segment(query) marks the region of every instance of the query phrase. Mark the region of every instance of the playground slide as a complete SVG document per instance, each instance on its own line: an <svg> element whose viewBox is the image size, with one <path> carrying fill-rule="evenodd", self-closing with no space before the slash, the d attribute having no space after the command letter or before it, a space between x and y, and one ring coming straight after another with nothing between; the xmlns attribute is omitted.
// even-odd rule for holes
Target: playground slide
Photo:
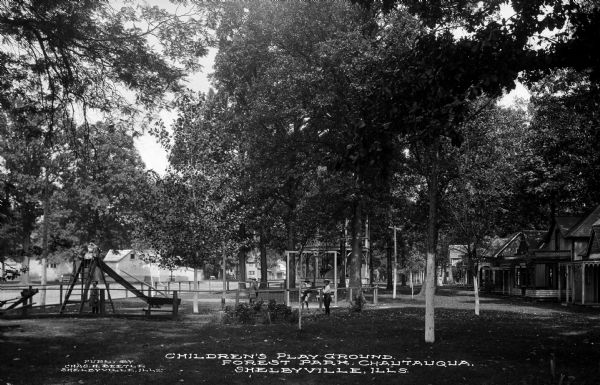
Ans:
<svg viewBox="0 0 600 385"><path fill-rule="evenodd" d="M123 273L140 284L153 290L157 293L163 296L163 297L167 297L167 294L163 291L159 290L151 285L138 279L132 275L124 271L121 272Z"/></svg>
<svg viewBox="0 0 600 385"><path fill-rule="evenodd" d="M149 297L126 280L117 273L105 263L102 260L98 259L99 266L106 274L112 278L118 283L134 294L141 299L150 305L158 305L173 304L173 298L153 297Z"/></svg>

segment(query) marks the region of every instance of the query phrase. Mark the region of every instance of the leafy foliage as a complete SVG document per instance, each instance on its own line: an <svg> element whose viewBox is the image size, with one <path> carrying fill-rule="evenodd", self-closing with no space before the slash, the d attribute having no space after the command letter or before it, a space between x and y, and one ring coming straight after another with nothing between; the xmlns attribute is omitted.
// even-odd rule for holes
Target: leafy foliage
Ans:
<svg viewBox="0 0 600 385"><path fill-rule="evenodd" d="M56 124L56 115L68 117L74 108L82 108L85 116L90 108L107 113L123 112L127 115L134 113L141 106L148 108L161 104L166 93L179 91L185 71L196 67L194 59L206 53L206 36L203 24L162 10L157 7L146 6L135 8L127 4L117 11L104 1L77 1L61 0L49 2L27 0L0 5L0 31L4 39L0 60L0 72L3 84L0 94L0 103L4 108L14 100L20 100L23 105L45 117L48 140L52 137ZM135 91L135 104L130 101L121 90ZM163 48L161 53L151 48L151 40Z"/></svg>

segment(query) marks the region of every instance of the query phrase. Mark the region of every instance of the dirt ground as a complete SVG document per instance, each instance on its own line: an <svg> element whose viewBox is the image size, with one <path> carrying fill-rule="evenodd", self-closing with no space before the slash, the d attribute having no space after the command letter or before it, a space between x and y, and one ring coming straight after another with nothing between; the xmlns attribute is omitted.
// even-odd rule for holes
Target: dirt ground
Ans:
<svg viewBox="0 0 600 385"><path fill-rule="evenodd" d="M247 383L328 384L560 384L585 384L600 384L600 309L562 306L501 297L483 297L480 317L474 316L472 293L443 289L436 298L436 342L432 346L423 342L424 316L423 301L404 293L395 301L388 295L382 295L378 306L369 305L362 313L350 313L346 307L334 308L330 317L313 308L308 316L303 318L302 331L298 331L298 324L282 323L246 325L223 325L217 322L217 314L183 315L179 320L161 319L98 318L55 318L0 320L0 384L243 384Z"/></svg>

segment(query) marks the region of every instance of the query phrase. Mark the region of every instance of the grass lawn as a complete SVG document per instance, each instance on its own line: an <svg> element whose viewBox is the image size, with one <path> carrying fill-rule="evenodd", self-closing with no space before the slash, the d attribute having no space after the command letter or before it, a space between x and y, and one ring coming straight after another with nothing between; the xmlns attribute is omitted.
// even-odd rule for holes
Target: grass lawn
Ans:
<svg viewBox="0 0 600 385"><path fill-rule="evenodd" d="M566 374L562 384L600 384L600 310L596 308L565 307L557 304L543 304L499 297L483 297L481 316L474 316L471 293L441 289L436 299L436 343L431 345L423 343L424 315L423 302L404 293L395 301L383 295L377 308L369 307L361 314L350 314L346 308L335 308L330 317L317 313L303 319L303 331L297 331L297 324L247 325L223 325L206 322L207 316L183 315L179 321L112 318L62 318L14 320L0 320L0 384L243 384L247 383L328 384L559 384L561 374ZM551 357L553 357L555 378L551 373Z"/></svg>

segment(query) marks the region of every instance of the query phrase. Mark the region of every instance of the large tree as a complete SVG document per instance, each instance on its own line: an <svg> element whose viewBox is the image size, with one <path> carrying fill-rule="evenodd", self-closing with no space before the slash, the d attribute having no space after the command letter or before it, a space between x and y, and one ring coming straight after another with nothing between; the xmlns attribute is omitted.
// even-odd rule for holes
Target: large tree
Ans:
<svg viewBox="0 0 600 385"><path fill-rule="evenodd" d="M600 203L600 160L597 149L600 144L599 124L600 88L591 81L590 75L568 70L561 70L549 75L538 82L532 89L532 97L530 102L531 126L524 139L530 151L529 156L523 158L519 180L521 188L519 198L524 205L536 202L537 210L532 212L528 219L532 222L547 222L549 216L581 213L591 209Z"/></svg>
<svg viewBox="0 0 600 385"><path fill-rule="evenodd" d="M432 343L435 339L434 328L434 273L439 226L438 219L440 199L445 176L442 169L445 138L457 146L461 141L459 130L460 124L472 116L468 108L471 101L484 93L493 98L502 94L503 90L512 88L520 71L543 71L553 66L568 65L558 53L558 47L575 47L569 43L574 40L590 42L576 35L581 32L588 38L595 32L589 26L597 25L598 7L591 2L563 5L562 1L545 0L533 1L514 0L510 2L514 13L508 20L500 15L500 7L504 2L447 1L427 2L412 0L356 0L366 8L394 12L399 9L413 16L422 28L421 34L412 48L411 54L400 57L388 56L389 60L395 60L396 69L381 89L381 114L389 113L391 127L421 143L427 158L428 170L425 178L428 194L427 262L425 340ZM528 43L533 39L544 39L542 33L547 29L562 28L567 20L576 32L559 41L562 45L546 45L547 50L539 49ZM580 47L573 52L584 54ZM594 62L589 68L593 70L598 64ZM591 16L579 17L580 12Z"/></svg>
<svg viewBox="0 0 600 385"><path fill-rule="evenodd" d="M516 219L523 215L520 206L514 203L519 180L521 160L527 156L528 150L526 146L527 123L525 111L518 109L507 109L488 104L477 118L463 124L460 129L463 140L461 147L448 149L456 168L456 177L450 181L442 205L442 217L448 218L442 225L442 231L454 243L465 248L467 268L474 277L475 313L479 316L479 297L478 276L480 264L489 245L490 236L501 235L517 230L515 226ZM470 108L478 108L487 100L482 100Z"/></svg>
<svg viewBox="0 0 600 385"><path fill-rule="evenodd" d="M155 6L126 4L119 10L114 9L108 1L85 0L81 1L62 0L52 1L23 0L14 2L6 1L0 3L0 32L4 38L0 54L0 105L5 109L16 99L44 118L46 127L45 140L51 140L54 130L70 128L59 125L57 118L76 115L86 121L91 110L113 115L121 113L121 117L130 117L138 112L160 106L168 93L180 90L188 71L198 69L196 58L206 53L206 25L191 14L173 14ZM74 130L77 123L69 127Z"/></svg>

